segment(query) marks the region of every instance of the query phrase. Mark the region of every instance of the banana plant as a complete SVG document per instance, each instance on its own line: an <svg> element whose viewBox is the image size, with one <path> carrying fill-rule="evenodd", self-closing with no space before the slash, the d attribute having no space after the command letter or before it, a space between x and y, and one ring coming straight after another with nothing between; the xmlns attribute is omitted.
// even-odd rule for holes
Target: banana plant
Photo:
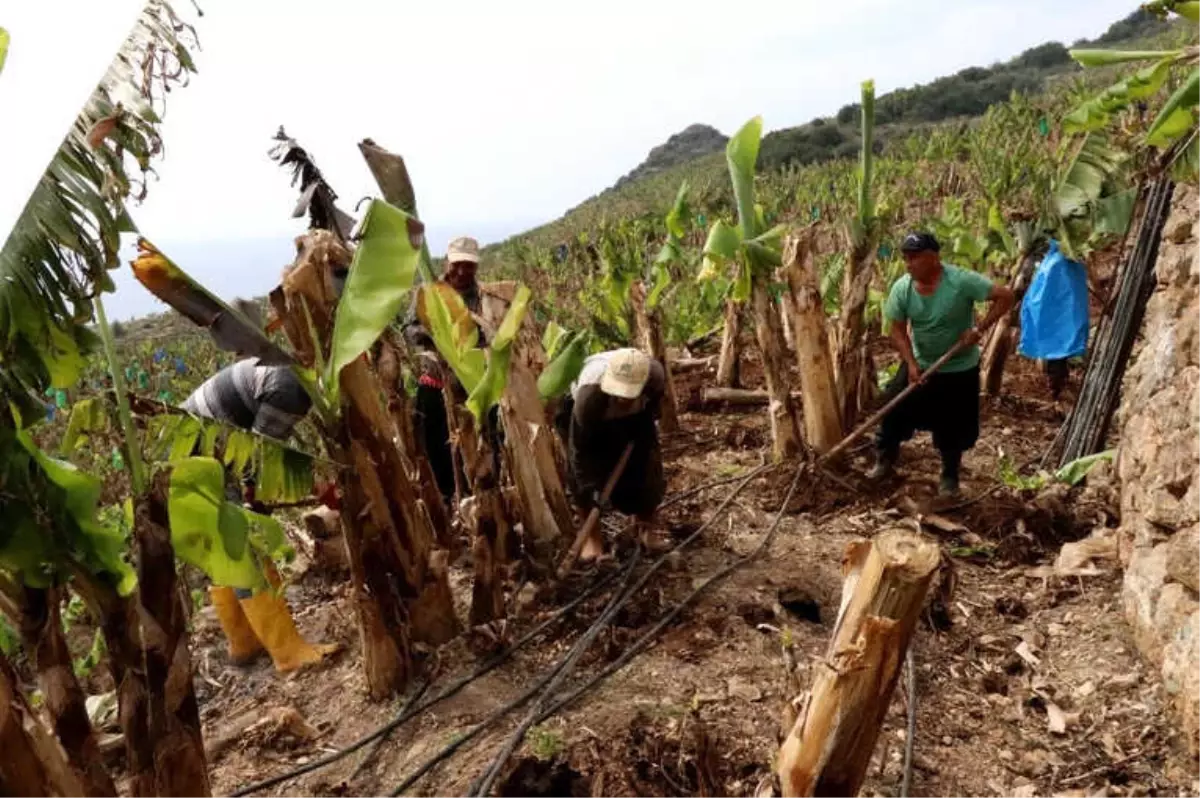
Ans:
<svg viewBox="0 0 1200 798"><path fill-rule="evenodd" d="M1200 103L1200 48L1192 45L1185 48L1157 51L1119 51L1096 49L1075 49L1068 51L1072 58L1086 68L1126 63L1151 63L1082 103L1064 118L1064 130L1069 133L1100 131L1109 124L1113 115L1135 103L1150 98L1159 92L1177 67L1186 69L1186 76L1166 101L1144 134L1143 143L1162 150L1187 136L1192 137L1187 156L1181 159L1185 174L1193 174L1197 160L1197 144L1195 134L1197 123L1197 108ZM1161 16L1173 14L1186 20L1194 26L1200 19L1200 4L1192 0L1159 0L1147 5L1146 9Z"/></svg>
<svg viewBox="0 0 1200 798"><path fill-rule="evenodd" d="M479 347L480 332L478 324L456 290L444 283L425 283L418 290L417 313L432 338L437 349L468 395L466 405L478 425L499 401L507 384L512 342L525 315L531 294L529 287L520 285L504 318L486 350Z"/></svg>
<svg viewBox="0 0 1200 798"><path fill-rule="evenodd" d="M780 264L781 239L785 226L781 224L767 230L762 207L756 204L754 186L755 168L762 137L762 116L756 116L745 124L729 141L726 147L726 157L734 193L737 211L737 225L718 219L711 225L703 252L703 259L698 279L702 281L714 279L719 271L730 264L734 265L732 296L735 301L743 302L750 298L753 278L757 275L765 275Z"/></svg>
<svg viewBox="0 0 1200 798"><path fill-rule="evenodd" d="M578 376L590 351L590 333L586 330L568 332L552 320L547 326L542 341L548 362L538 378L537 383L539 395L544 404L564 395Z"/></svg>

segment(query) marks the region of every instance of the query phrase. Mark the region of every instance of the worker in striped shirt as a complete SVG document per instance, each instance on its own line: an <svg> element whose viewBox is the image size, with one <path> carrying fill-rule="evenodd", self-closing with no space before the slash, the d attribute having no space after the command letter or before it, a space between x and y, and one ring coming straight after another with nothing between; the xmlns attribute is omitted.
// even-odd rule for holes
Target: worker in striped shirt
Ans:
<svg viewBox="0 0 1200 798"><path fill-rule="evenodd" d="M221 422L281 441L289 438L295 425L306 415L311 406L311 399L289 366L262 365L257 358L247 358L226 367L199 386L183 403L182 408L193 415ZM319 661L335 647L308 643L297 630L286 601L273 590L253 591L214 584L209 588L210 598L228 642L230 659L235 665L249 664L265 647L278 671L285 672ZM236 502L243 501L237 475L230 475L227 485L227 499ZM269 559L263 562L265 574L274 589L279 585L279 577ZM245 479L249 497L253 502L253 481Z"/></svg>
<svg viewBox="0 0 1200 798"><path fill-rule="evenodd" d="M256 357L238 361L223 369L199 386L182 405L183 410L198 416L219 421L275 439L286 440L291 434L293 428L307 413L311 406L311 399L289 366L269 366L260 364Z"/></svg>

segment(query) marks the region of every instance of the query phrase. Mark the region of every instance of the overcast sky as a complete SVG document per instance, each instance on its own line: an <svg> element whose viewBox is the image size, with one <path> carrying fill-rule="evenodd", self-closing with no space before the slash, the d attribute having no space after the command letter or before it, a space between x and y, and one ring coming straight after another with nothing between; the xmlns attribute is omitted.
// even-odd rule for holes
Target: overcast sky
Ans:
<svg viewBox="0 0 1200 798"><path fill-rule="evenodd" d="M486 243L552 219L604 188L642 161L650 149L692 122L709 123L727 134L760 112L768 130L802 123L857 100L861 80L874 77L878 93L926 81L971 65L988 65L1048 40L1070 41L1096 35L1137 6L1129 0L776 0L714 5L618 0L594 3L531 0L404 3L382 0L199 0L205 16L198 18L190 0L176 0L177 11L196 25L202 47L192 85L171 94L162 131L167 146L145 204L132 210L142 232L225 298L265 293L275 282L304 223L289 217L296 198L285 172L265 156L280 123L312 153L348 211L375 187L354 145L365 136L406 157L435 255L454 234L474 234ZM13 36L8 62L0 78L0 104L6 120L0 166L0 234L6 235L38 176L141 7L141 0L0 0L0 22ZM109 312L118 319L163 308L129 281L126 267Z"/></svg>

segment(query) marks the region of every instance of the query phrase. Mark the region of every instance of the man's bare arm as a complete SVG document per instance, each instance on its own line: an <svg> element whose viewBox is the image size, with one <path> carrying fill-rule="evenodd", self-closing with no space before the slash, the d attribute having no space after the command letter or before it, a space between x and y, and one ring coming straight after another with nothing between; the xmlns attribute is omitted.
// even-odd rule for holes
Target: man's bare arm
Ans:
<svg viewBox="0 0 1200 798"><path fill-rule="evenodd" d="M1003 317L1008 314L1015 302L1015 295L1011 288L998 284L994 284L988 298L990 303L988 312L984 319L979 326L981 332L986 331Z"/></svg>

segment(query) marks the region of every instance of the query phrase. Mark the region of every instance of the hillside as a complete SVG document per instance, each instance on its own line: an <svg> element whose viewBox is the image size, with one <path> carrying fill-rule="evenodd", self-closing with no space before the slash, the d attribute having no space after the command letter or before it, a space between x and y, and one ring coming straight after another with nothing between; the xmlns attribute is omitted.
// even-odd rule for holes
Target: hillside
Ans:
<svg viewBox="0 0 1200 798"><path fill-rule="evenodd" d="M729 138L709 125L693 124L671 137L667 141L651 150L646 160L616 182L613 189L709 154L722 151Z"/></svg>
<svg viewBox="0 0 1200 798"><path fill-rule="evenodd" d="M1189 35L1185 25L1170 23L1139 10L1116 22L1095 40L1080 39L1068 46L1054 41L1031 47L1008 61L988 67L973 66L933 81L878 96L875 103L877 152L896 142L940 124L976 120L991 107L1008 100L1013 93L1036 94L1058 85L1066 77L1083 77L1085 73L1067 54L1071 47L1148 47L1152 41ZM690 132L715 129L696 123L654 149L645 162L612 185L567 211L558 219L486 248L494 254L507 243L523 240L542 245L569 238L576 228L588 225L569 223L573 216L619 218L665 207L677 188L682 174L712 173L714 182L724 183L724 160L715 138L708 140L712 147L688 146ZM816 118L803 125L766 132L759 155L759 173L858 156L860 147L859 104L851 102L830 116ZM1088 82L1101 83L1106 76L1093 69L1085 75ZM689 160L679 159L689 148L696 152Z"/></svg>

